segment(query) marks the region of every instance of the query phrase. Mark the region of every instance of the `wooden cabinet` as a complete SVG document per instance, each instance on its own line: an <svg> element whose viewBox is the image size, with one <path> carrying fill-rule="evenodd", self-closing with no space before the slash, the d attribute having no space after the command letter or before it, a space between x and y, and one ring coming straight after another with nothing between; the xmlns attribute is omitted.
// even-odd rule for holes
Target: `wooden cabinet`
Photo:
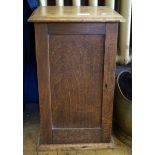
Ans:
<svg viewBox="0 0 155 155"><path fill-rule="evenodd" d="M59 7L50 6L46 7L39 7L28 20L35 23L36 50L37 68L39 89L40 119L40 144L57 144L80 143L90 143L109 142L111 133L112 123L113 100L115 73L115 56L117 45L117 40L118 22L123 21L123 17L114 11L107 7L80 7L80 8L71 6L69 7Z"/></svg>

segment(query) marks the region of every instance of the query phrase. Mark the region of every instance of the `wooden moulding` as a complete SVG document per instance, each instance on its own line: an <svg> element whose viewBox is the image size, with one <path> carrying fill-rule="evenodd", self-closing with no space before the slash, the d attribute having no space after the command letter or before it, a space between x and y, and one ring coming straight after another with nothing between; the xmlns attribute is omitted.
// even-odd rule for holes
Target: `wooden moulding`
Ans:
<svg viewBox="0 0 155 155"><path fill-rule="evenodd" d="M96 7L92 6L79 6L81 7L73 6L62 6L64 7L58 6L48 6L46 7L38 7L32 14L28 20L30 22L125 22L125 20L120 14L108 7L104 6L100 6Z"/></svg>
<svg viewBox="0 0 155 155"><path fill-rule="evenodd" d="M94 150L98 149L96 150L105 149L112 149L117 148L117 146L114 141L113 137L111 137L111 139L110 143L91 143L75 144L41 144L40 146L38 142L37 152L38 150L38 152L47 151L71 151L76 150L74 151L87 150Z"/></svg>

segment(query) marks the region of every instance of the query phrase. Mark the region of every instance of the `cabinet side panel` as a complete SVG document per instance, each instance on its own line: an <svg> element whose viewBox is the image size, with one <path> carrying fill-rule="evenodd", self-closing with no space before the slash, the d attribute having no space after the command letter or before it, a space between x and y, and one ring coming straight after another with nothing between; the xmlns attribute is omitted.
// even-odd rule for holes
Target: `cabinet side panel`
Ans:
<svg viewBox="0 0 155 155"><path fill-rule="evenodd" d="M118 23L107 23L106 26L105 46L104 65L104 70L103 88L103 95L102 114L102 122L103 142L109 142L110 140L111 130L112 126L112 122L113 104L113 100L115 81L115 67L116 63L115 59L116 57L117 43L117 39Z"/></svg>
<svg viewBox="0 0 155 155"><path fill-rule="evenodd" d="M35 24L35 32L36 46L36 50L37 68L38 81L39 93L39 97L40 115L40 144L49 144L52 142L51 121L52 123L51 110L51 106L50 79L50 71L49 60L48 37L47 26L48 25L39 23L40 24Z"/></svg>

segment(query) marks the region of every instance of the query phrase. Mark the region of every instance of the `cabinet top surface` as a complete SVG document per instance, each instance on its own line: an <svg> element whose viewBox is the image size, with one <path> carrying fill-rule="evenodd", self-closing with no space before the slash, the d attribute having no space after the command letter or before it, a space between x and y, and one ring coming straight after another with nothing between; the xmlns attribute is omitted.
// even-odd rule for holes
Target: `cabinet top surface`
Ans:
<svg viewBox="0 0 155 155"><path fill-rule="evenodd" d="M38 7L32 14L28 20L30 22L124 22L125 20L120 14L108 7L104 6L93 7L89 6L82 6L78 7L74 6L61 6L63 7L55 6L48 6L44 7Z"/></svg>

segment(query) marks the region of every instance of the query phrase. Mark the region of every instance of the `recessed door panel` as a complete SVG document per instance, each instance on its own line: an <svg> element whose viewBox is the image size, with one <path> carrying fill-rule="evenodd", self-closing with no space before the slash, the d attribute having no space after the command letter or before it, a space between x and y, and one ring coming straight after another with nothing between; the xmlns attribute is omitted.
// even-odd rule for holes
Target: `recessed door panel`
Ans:
<svg viewBox="0 0 155 155"><path fill-rule="evenodd" d="M65 129L63 131L71 129L75 131L83 129L101 129L101 124L102 94L103 68L104 46L104 35L50 35L49 40L50 67L50 73L51 95L52 123L52 129L57 130ZM100 137L99 135L95 138Z"/></svg>

